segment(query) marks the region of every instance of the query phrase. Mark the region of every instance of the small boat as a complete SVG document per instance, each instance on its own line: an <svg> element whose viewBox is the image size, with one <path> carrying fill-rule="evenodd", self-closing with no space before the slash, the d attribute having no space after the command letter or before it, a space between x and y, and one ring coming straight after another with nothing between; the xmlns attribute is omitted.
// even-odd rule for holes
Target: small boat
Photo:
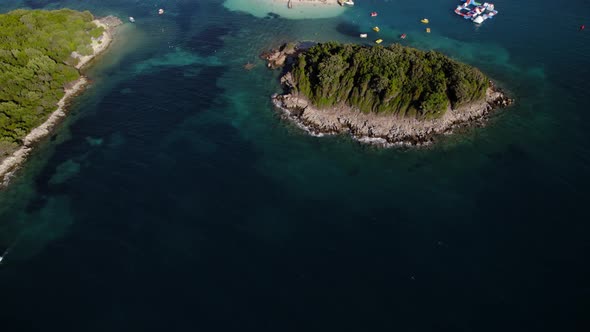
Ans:
<svg viewBox="0 0 590 332"><path fill-rule="evenodd" d="M160 15L164 14L164 9L160 8L158 11L159 16Z"/></svg>
<svg viewBox="0 0 590 332"><path fill-rule="evenodd" d="M399 37L402 39L406 39L407 35L404 33Z"/></svg>
<svg viewBox="0 0 590 332"><path fill-rule="evenodd" d="M2 262L3 258L3 256L0 256L0 264Z"/></svg>
<svg viewBox="0 0 590 332"><path fill-rule="evenodd" d="M361 33L360 36L360 38L367 38L368 35L365 33Z"/></svg>
<svg viewBox="0 0 590 332"><path fill-rule="evenodd" d="M350 0L338 0L338 4L341 6L347 5L348 6L354 6L354 1Z"/></svg>
<svg viewBox="0 0 590 332"><path fill-rule="evenodd" d="M383 40L382 39L378 39L374 42L377 44L379 44L383 42Z"/></svg>
<svg viewBox="0 0 590 332"><path fill-rule="evenodd" d="M419 22L425 23L423 24L428 24L429 22L430 21L426 18L424 18Z"/></svg>
<svg viewBox="0 0 590 332"><path fill-rule="evenodd" d="M376 32L379 32L380 30L381 29L377 26L375 26L372 30Z"/></svg>
<svg viewBox="0 0 590 332"><path fill-rule="evenodd" d="M477 24L480 24L484 22L485 18L482 16L477 16L474 20L473 18L473 22Z"/></svg>
<svg viewBox="0 0 590 332"><path fill-rule="evenodd" d="M376 12L371 12L370 15L371 17L375 17L379 14Z"/></svg>
<svg viewBox="0 0 590 332"><path fill-rule="evenodd" d="M430 28L426 28L426 32L429 33L431 32L431 29Z"/></svg>
<svg viewBox="0 0 590 332"><path fill-rule="evenodd" d="M133 17L129 17L129 21L132 23L135 23L135 19Z"/></svg>

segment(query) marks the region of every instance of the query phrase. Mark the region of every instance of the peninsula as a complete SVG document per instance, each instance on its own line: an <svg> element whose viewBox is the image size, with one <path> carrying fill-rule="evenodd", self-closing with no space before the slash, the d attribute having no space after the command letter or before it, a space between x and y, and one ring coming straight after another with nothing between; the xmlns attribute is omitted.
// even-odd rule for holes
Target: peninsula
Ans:
<svg viewBox="0 0 590 332"><path fill-rule="evenodd" d="M438 52L420 50L395 44L388 47L378 46L367 46L329 42L308 47L292 44L285 45L279 49L262 55L268 62L270 68L283 67L284 73L280 79L285 91L272 97L275 105L284 111L287 116L311 134L318 135L348 133L361 142L389 145L393 144L414 145L428 144L438 135L451 132L454 128L480 122L492 109L509 105L513 102L493 82L477 69L449 58Z"/></svg>
<svg viewBox="0 0 590 332"><path fill-rule="evenodd" d="M4 14L0 14L0 186L6 185L14 173L26 159L35 143L47 135L65 114L65 107L67 100L81 91L87 83L87 79L78 71L111 44L113 28L123 23L117 18L111 16L96 20L91 13L63 9L54 11L34 10L17 10Z"/></svg>

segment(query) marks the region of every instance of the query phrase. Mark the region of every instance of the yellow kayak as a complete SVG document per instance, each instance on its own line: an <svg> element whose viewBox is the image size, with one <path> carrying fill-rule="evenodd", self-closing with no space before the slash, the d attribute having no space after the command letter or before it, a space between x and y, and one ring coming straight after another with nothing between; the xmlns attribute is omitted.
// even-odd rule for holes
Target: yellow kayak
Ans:
<svg viewBox="0 0 590 332"><path fill-rule="evenodd" d="M423 18L421 21L422 23L427 24L429 23L429 20L427 18Z"/></svg>
<svg viewBox="0 0 590 332"><path fill-rule="evenodd" d="M379 32L380 30L381 29L377 26L372 29L376 32Z"/></svg>
<svg viewBox="0 0 590 332"><path fill-rule="evenodd" d="M378 44L379 44L383 42L383 40L382 39L378 39L374 42Z"/></svg>
<svg viewBox="0 0 590 332"><path fill-rule="evenodd" d="M431 29L430 28L426 28L426 32L429 33L431 32Z"/></svg>

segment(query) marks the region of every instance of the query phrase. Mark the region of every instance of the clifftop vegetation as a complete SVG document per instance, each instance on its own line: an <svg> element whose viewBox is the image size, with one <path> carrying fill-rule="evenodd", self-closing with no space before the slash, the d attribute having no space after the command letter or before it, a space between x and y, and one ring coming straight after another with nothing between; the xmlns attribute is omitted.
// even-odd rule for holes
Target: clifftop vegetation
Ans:
<svg viewBox="0 0 590 332"><path fill-rule="evenodd" d="M73 67L78 60L70 56L73 51L86 55L92 54L91 37L99 37L103 32L103 28L99 28L93 22L93 16L89 11L81 12L66 9L53 11L31 10L17 10L4 14L0 14L0 154L5 154L12 148L33 128L41 124L56 107L57 102L62 98L66 84L79 78L79 72Z"/></svg>
<svg viewBox="0 0 590 332"><path fill-rule="evenodd" d="M357 108L364 112L388 113L403 116L413 116L421 118L430 118L442 116L449 105L454 109L484 97L489 84L488 78L477 69L453 60L437 52L431 51L427 52L395 44L389 47L378 46L370 47L358 45L330 42L316 45L299 55L292 71L295 87L293 92L305 94L317 107L328 107L343 103Z"/></svg>

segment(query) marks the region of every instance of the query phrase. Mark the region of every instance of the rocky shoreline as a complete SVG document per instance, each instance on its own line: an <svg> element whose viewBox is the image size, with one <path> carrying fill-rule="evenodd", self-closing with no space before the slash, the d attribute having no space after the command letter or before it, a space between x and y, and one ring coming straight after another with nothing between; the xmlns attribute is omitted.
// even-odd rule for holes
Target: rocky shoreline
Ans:
<svg viewBox="0 0 590 332"><path fill-rule="evenodd" d="M56 110L50 114L46 121L34 129L28 134L24 138L21 146L9 156L5 157L0 163L0 188L6 187L26 160L37 143L48 135L51 131L66 115L66 107L69 100L82 92L87 85L89 81L85 76L81 75L79 79L68 84L64 89L65 93L63 97L58 101ZM114 28L124 22L112 15L92 21L97 25L105 28L103 35L97 38L93 38L92 42L93 54L86 56L81 56L74 54L71 56L79 58L79 63L74 67L79 70L85 66L97 56L105 51L111 43L113 39Z"/></svg>
<svg viewBox="0 0 590 332"><path fill-rule="evenodd" d="M456 109L449 107L442 117L431 119L421 119L410 117L401 117L393 115L370 113L364 113L343 103L336 106L324 109L320 109L311 104L305 96L294 94L294 81L288 69L281 77L281 83L285 91L285 94L276 94L272 96L273 104L289 119L310 134L316 136L348 134L360 142L383 146L419 146L431 144L437 136L451 133L457 128L476 125L482 126L486 118L494 109L505 107L515 102L491 81L485 99ZM268 67L273 69L280 68L293 62L292 59L300 50L284 46L279 49L261 55L268 63Z"/></svg>

